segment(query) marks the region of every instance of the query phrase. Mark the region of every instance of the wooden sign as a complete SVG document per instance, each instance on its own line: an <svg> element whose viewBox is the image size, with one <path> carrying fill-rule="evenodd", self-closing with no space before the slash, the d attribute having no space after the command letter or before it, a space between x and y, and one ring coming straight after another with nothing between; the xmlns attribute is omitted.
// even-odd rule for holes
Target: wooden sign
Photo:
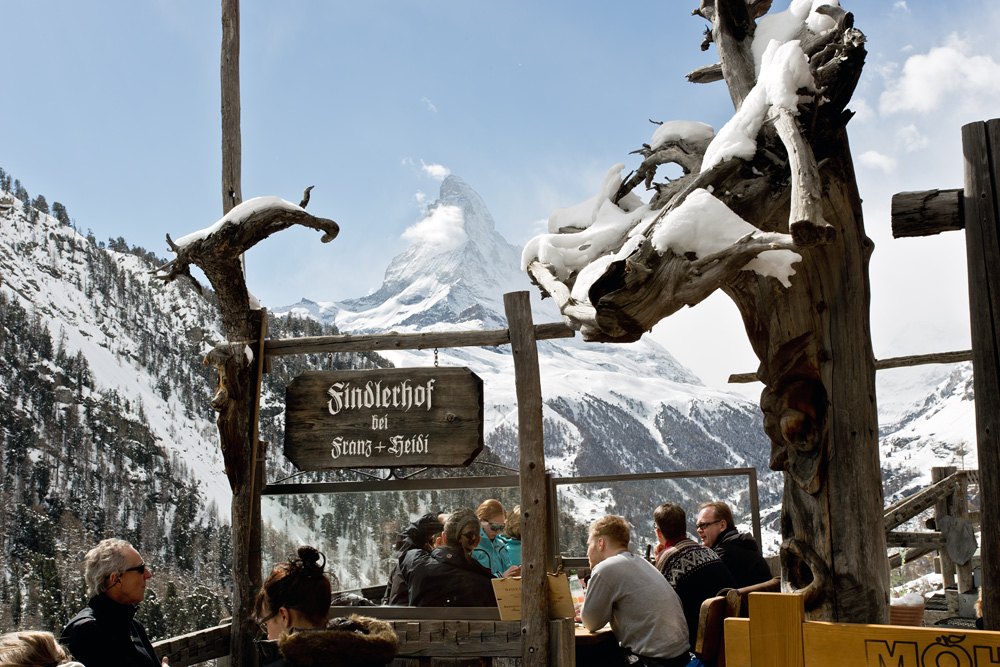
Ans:
<svg viewBox="0 0 1000 667"><path fill-rule="evenodd" d="M482 450L484 439L484 409L482 380L467 368L415 368L342 371L312 371L301 373L286 387L286 420L284 453L301 471L363 467L468 466Z"/></svg>

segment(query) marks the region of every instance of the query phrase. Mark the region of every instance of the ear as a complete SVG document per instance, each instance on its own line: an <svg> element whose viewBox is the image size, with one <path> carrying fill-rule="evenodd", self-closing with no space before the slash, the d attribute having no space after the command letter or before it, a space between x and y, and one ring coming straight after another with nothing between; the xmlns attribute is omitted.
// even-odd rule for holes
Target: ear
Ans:
<svg viewBox="0 0 1000 667"><path fill-rule="evenodd" d="M443 545L447 545L447 541L446 538L445 533L442 532L439 539L440 539L440 544Z"/></svg>
<svg viewBox="0 0 1000 667"><path fill-rule="evenodd" d="M291 623L291 614L289 610L285 607L279 607L278 613L281 620L285 627L290 627Z"/></svg>

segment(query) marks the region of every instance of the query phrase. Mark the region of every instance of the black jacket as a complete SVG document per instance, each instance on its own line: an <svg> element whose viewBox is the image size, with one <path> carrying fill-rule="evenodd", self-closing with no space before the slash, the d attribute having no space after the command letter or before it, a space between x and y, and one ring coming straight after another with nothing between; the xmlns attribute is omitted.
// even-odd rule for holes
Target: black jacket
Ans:
<svg viewBox="0 0 1000 667"><path fill-rule="evenodd" d="M391 625L383 621L359 616L348 618L333 618L325 629L307 630L297 630L283 635L277 640L260 642L261 664L265 667L381 667L392 661L398 651L398 639Z"/></svg>
<svg viewBox="0 0 1000 667"><path fill-rule="evenodd" d="M491 581L493 577L491 571L477 562L467 560L461 551L442 546L429 553L422 550L413 550L407 553L400 563L400 569L408 585L410 606L466 607L496 606L496 600Z"/></svg>
<svg viewBox="0 0 1000 667"><path fill-rule="evenodd" d="M731 572L738 588L768 581L773 578L770 567L762 555L754 537L748 533L738 533L734 527L729 527L719 535L712 548L719 556Z"/></svg>
<svg viewBox="0 0 1000 667"><path fill-rule="evenodd" d="M134 619L137 607L118 603L103 594L90 598L87 606L72 619L63 631L60 639L69 649L75 659L88 667L159 667L160 663L142 625Z"/></svg>

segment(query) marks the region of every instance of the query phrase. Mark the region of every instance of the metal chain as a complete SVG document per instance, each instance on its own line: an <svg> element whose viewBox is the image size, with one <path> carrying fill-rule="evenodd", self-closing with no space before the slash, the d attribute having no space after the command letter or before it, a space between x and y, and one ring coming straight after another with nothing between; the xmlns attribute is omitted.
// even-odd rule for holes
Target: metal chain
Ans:
<svg viewBox="0 0 1000 667"><path fill-rule="evenodd" d="M438 355L438 348L434 348L434 366L437 367L439 366Z"/></svg>

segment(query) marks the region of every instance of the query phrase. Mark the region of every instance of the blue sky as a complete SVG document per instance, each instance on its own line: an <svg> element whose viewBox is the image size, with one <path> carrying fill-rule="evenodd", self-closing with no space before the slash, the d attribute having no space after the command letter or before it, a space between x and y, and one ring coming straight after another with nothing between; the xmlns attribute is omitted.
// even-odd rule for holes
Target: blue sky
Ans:
<svg viewBox="0 0 1000 667"><path fill-rule="evenodd" d="M699 120L720 128L733 112L724 84L693 85L683 78L690 69L716 61L714 49L699 50L704 21L689 14L698 2L484 1L244 2L241 8L243 196L276 195L297 203L305 186L315 185L309 210L339 222L343 232L332 244L321 244L315 232L289 229L264 242L248 256L248 283L266 307L358 296L378 287L388 261L407 245L401 234L422 219L444 169L460 176L481 194L507 240L521 245L538 232L554 207L572 205L594 194L606 170L619 161L633 168L639 160L627 154L651 138L654 120ZM0 166L21 180L30 193L63 202L81 230L126 240L166 256L165 233L178 237L211 224L221 216L219 78L220 2L185 0L125 1L1 0L5 86ZM959 232L932 239L891 241L888 200L895 191L961 187L960 125L1000 115L1000 11L995 0L956 2L869 0L843 3L869 41L866 69L851 108L859 112L849 126L869 234L877 244L872 263L872 320L877 357L968 347L968 326L963 237ZM734 307L721 295L658 326L653 334L712 384L720 373L754 370ZM773 12L787 8L787 0L775 0Z"/></svg>

